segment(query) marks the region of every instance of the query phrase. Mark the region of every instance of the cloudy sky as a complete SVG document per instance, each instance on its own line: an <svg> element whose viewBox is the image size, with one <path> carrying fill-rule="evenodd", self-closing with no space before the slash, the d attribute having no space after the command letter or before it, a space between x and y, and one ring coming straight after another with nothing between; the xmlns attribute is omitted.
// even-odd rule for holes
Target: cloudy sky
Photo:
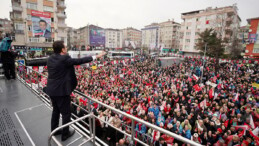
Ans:
<svg viewBox="0 0 259 146"><path fill-rule="evenodd" d="M178 22L182 22L181 17L181 13L195 10L204 9L208 7L219 7L232 5L236 3L239 9L239 14L242 20L242 25L246 25L246 19L248 18L259 17L259 0L65 0L67 7L66 11L67 15L66 23L71 27L77 28L82 27L88 24L88 23L100 26L106 28L117 28L134 27L140 29L149 24L153 22L159 22L166 21L169 19L173 19ZM1 0L0 11L0 18L9 18L9 12L11 9L11 0Z"/></svg>

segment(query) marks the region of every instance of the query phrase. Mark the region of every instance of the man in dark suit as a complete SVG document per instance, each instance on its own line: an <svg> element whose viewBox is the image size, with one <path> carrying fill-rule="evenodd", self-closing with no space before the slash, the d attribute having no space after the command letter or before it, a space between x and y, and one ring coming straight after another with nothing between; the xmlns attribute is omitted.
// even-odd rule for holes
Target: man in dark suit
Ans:
<svg viewBox="0 0 259 146"><path fill-rule="evenodd" d="M78 65L90 62L105 55L107 53L103 52L96 56L80 58L81 59L73 59L69 56L67 54L67 49L63 41L56 41L53 43L54 55L50 56L47 62L48 72L48 79L46 92L50 97L52 102L53 108L52 116L51 121L51 131L52 131L58 127L59 123L60 113L62 114L62 123L63 125L70 122L71 118L70 103L70 95L77 85L77 81L75 73L74 65ZM75 131L74 130L70 131L68 126L61 131L59 131L55 134L62 134L61 139L63 141L64 141L73 135Z"/></svg>

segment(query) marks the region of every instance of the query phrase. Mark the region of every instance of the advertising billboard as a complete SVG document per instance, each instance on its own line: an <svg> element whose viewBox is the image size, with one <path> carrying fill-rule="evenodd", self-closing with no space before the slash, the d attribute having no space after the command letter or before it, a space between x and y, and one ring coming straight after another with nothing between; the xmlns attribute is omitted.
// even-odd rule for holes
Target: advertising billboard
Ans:
<svg viewBox="0 0 259 146"><path fill-rule="evenodd" d="M90 32L90 45L92 46L94 46L101 47L99 46L104 47L105 45L105 31L102 29L91 29Z"/></svg>
<svg viewBox="0 0 259 146"><path fill-rule="evenodd" d="M32 28L33 35L34 37L37 36L48 38L51 38L51 13L38 11L32 10L31 12Z"/></svg>

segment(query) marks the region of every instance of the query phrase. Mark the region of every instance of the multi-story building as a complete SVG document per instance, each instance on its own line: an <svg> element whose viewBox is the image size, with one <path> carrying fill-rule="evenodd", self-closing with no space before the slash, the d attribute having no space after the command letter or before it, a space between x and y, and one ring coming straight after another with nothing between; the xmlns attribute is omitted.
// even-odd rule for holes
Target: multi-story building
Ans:
<svg viewBox="0 0 259 146"><path fill-rule="evenodd" d="M105 29L105 47L107 48L111 48L113 49L118 48L122 48L122 31L118 29L114 29L108 28L110 29Z"/></svg>
<svg viewBox="0 0 259 146"><path fill-rule="evenodd" d="M86 27L82 27L76 30L77 37L78 41L76 42L77 44L76 43L76 48L80 49L78 50L83 50L87 49L90 43L89 42L89 26L84 26Z"/></svg>
<svg viewBox="0 0 259 146"><path fill-rule="evenodd" d="M97 49L104 49L105 47L105 30L102 28L98 26L92 25L87 25L87 26L77 29L77 40L78 38L77 46L80 50Z"/></svg>
<svg viewBox="0 0 259 146"><path fill-rule="evenodd" d="M51 48L53 40L63 40L67 45L67 34L66 30L67 26L65 22L66 16L65 11L66 7L64 0L12 0L12 12L10 12L10 17L13 23L15 35L13 42L14 48L28 48L28 51L37 49L38 50L43 50L47 48Z"/></svg>
<svg viewBox="0 0 259 146"><path fill-rule="evenodd" d="M1 35L10 34L13 32L13 28L12 23L11 21L5 18L5 19L0 18L0 38L1 36Z"/></svg>
<svg viewBox="0 0 259 146"><path fill-rule="evenodd" d="M247 58L259 58L259 17L255 18L253 18L247 19L248 25L241 28L242 32L240 36L240 37L243 41L243 46L245 49L244 57Z"/></svg>
<svg viewBox="0 0 259 146"><path fill-rule="evenodd" d="M170 20L169 18L169 20L165 22L159 23L159 45L164 47L164 51L169 51L171 48L171 51L174 51L179 50L180 42L180 31L181 25L173 20Z"/></svg>
<svg viewBox="0 0 259 146"><path fill-rule="evenodd" d="M74 50L78 49L78 45L77 47L78 42L78 38L76 37L78 37L77 32L77 30L71 27L70 27L66 30L68 30L67 33L67 45L68 49Z"/></svg>
<svg viewBox="0 0 259 146"><path fill-rule="evenodd" d="M181 26L181 33L183 34L180 45L180 50L187 54L190 53L192 54L200 52L196 49L196 44L198 40L199 36L198 34L202 32L207 28L212 28L217 32L218 36L219 37L223 40L228 39L230 43L226 44L226 46L230 45L232 40L236 37L238 29L239 28L241 19L239 18L237 10L238 10L236 5L232 5L234 6L230 6L218 8L214 8L214 9L210 7L204 10L200 10L184 13L181 14L181 17L184 21ZM228 47L227 46L225 52L229 52Z"/></svg>
<svg viewBox="0 0 259 146"><path fill-rule="evenodd" d="M123 47L136 48L140 48L141 46L141 31L131 27L127 27L129 28L122 29L123 37Z"/></svg>
<svg viewBox="0 0 259 146"><path fill-rule="evenodd" d="M142 47L144 48L155 49L158 47L158 43L159 27L158 23L153 23L151 24L144 27L146 28L141 29L142 35Z"/></svg>

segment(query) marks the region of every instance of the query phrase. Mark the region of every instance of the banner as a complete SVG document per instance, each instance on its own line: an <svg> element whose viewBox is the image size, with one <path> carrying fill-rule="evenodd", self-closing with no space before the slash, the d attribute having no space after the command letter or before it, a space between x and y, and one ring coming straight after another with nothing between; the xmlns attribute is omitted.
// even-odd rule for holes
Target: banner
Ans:
<svg viewBox="0 0 259 146"><path fill-rule="evenodd" d="M51 38L51 13L47 12L44 12L32 10L31 12L32 28L33 36L36 37L34 36L39 36L47 38Z"/></svg>
<svg viewBox="0 0 259 146"><path fill-rule="evenodd" d="M104 47L105 45L105 33L104 29L91 29L90 32L90 45L92 46L96 46L100 47L100 46Z"/></svg>

